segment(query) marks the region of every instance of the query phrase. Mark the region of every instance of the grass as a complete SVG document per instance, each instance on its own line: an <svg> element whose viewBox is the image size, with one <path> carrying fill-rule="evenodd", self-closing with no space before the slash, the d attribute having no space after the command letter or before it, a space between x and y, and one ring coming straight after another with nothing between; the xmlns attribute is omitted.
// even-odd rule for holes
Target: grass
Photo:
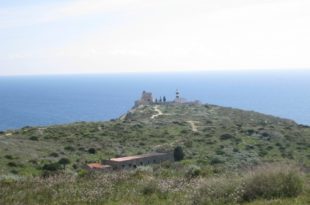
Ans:
<svg viewBox="0 0 310 205"><path fill-rule="evenodd" d="M44 204L48 205L69 204L180 204L262 204L287 204L287 200L294 204L306 204L310 201L309 188L309 176L306 176L300 172L296 172L296 167L289 165L268 165L260 166L247 170L226 174L206 176L200 175L192 178L188 178L186 172L189 167L180 163L163 166L157 165L150 167L140 167L136 170L126 172L108 173L104 174L100 173L85 173L82 175L76 175L63 173L45 178L41 177L21 178L16 179L12 178L4 179L0 180L0 204ZM273 195L267 195L261 194L261 190L253 187L253 181L258 178L263 181L258 186L263 189L266 193L270 192ZM289 173L294 173L293 181ZM255 197L248 198L248 193ZM275 178L280 180L273 184ZM273 192L276 188L277 192Z"/></svg>

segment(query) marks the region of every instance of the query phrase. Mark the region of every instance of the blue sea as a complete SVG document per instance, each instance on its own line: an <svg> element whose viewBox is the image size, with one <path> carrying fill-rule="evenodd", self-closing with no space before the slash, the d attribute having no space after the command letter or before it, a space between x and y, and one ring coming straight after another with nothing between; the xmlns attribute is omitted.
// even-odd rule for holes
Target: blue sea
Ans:
<svg viewBox="0 0 310 205"><path fill-rule="evenodd" d="M264 71L238 72L201 72L130 74L81 75L0 77L0 130L14 129L29 126L42 126L69 123L79 121L103 121L117 118L129 110L140 96L143 90L151 91L155 97L165 96L169 100L174 98L176 89L180 90L181 96L190 100L199 100L204 103L215 104L223 106L252 110L285 118L292 119L301 124L310 125L310 71Z"/></svg>

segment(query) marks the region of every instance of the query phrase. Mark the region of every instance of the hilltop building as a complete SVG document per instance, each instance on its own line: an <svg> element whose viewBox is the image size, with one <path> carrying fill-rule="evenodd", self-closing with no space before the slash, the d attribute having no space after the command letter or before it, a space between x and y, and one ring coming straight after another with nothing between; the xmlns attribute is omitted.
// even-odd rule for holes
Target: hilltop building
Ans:
<svg viewBox="0 0 310 205"><path fill-rule="evenodd" d="M156 98L155 102L153 99L152 93L150 92L143 91L140 100L135 101L135 106L133 107L137 107L141 105L150 105L156 103L154 104L159 104L163 103L164 104L168 103L169 104L173 103L178 104L202 104L198 101L189 101L186 99L181 97L180 92L177 88L175 95L175 99L171 101L167 101L165 96L159 98L159 100Z"/></svg>
<svg viewBox="0 0 310 205"><path fill-rule="evenodd" d="M140 105L148 105L153 103L153 99L152 94L153 93L144 91L143 90L141 98L135 102L135 107L139 106Z"/></svg>

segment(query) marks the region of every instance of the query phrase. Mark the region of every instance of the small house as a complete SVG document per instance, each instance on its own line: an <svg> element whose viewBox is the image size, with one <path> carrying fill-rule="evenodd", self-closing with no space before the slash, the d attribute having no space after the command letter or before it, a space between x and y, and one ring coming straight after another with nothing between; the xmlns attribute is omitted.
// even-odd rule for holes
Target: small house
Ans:
<svg viewBox="0 0 310 205"><path fill-rule="evenodd" d="M139 166L143 166L147 165L160 163L166 161L174 161L173 153L150 153L148 154L147 154L131 156L117 158L113 158L109 160L105 160L104 159L103 164L109 165L114 169L112 170L129 169L136 168Z"/></svg>

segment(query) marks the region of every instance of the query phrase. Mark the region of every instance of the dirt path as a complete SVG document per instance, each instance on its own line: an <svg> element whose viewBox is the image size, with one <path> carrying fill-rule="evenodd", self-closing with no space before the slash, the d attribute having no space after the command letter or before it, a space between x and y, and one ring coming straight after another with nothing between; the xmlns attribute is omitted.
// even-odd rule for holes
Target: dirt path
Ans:
<svg viewBox="0 0 310 205"><path fill-rule="evenodd" d="M190 125L191 127L193 132L198 132L198 129L196 124L200 122L197 121L187 121Z"/></svg>
<svg viewBox="0 0 310 205"><path fill-rule="evenodd" d="M154 108L155 112L156 112L158 113L153 115L152 114L151 119L153 119L161 115L163 115L162 111L160 110L159 109L157 104Z"/></svg>

